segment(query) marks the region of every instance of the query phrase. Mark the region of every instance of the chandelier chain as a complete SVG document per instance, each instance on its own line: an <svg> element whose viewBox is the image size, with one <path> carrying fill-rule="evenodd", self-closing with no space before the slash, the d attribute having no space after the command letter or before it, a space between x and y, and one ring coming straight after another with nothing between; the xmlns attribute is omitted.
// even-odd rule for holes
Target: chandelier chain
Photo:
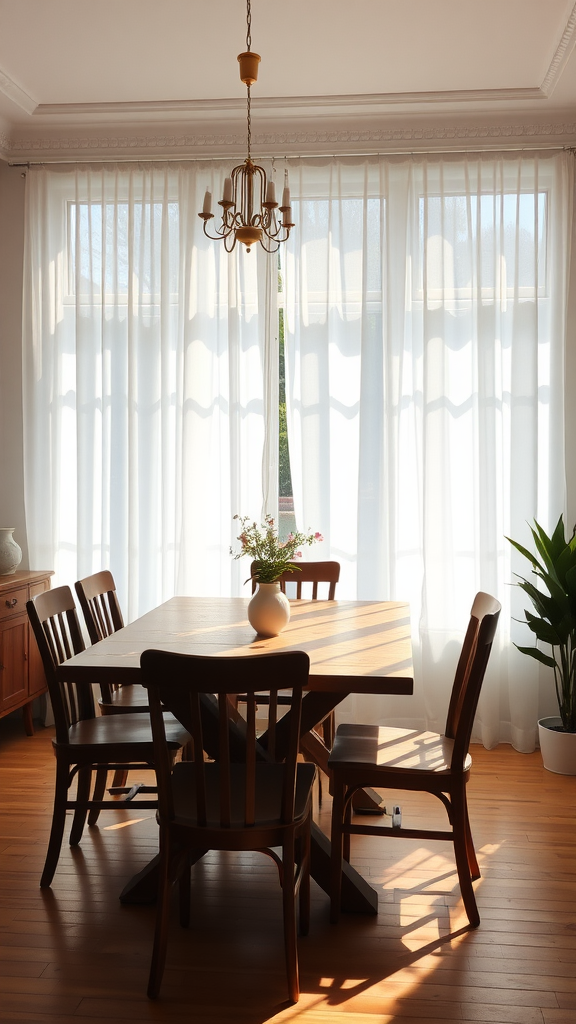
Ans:
<svg viewBox="0 0 576 1024"><path fill-rule="evenodd" d="M251 0L247 0L247 24L246 47L247 51L251 51Z"/></svg>

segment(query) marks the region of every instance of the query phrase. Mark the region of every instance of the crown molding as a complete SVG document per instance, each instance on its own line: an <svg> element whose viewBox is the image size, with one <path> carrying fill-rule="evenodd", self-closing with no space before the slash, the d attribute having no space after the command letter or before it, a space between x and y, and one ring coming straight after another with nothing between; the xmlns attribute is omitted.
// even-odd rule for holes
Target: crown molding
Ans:
<svg viewBox="0 0 576 1024"><path fill-rule="evenodd" d="M37 108L36 102L8 76L5 72L0 69L0 91L29 115L33 115Z"/></svg>
<svg viewBox="0 0 576 1024"><path fill-rule="evenodd" d="M284 124L253 134L253 146L259 156L308 155L334 153L345 154L381 152L464 149L547 148L576 145L576 120L540 123L441 123L401 124L396 120L388 124L368 123L361 125L319 123L316 127ZM140 132L135 125L132 130L115 133L82 132L46 136L10 137L1 133L0 144L4 158L11 162L74 162L94 160L159 159L239 158L245 148L245 135L235 131L207 132L192 131L189 126L177 126L173 131Z"/></svg>
<svg viewBox="0 0 576 1024"><path fill-rule="evenodd" d="M328 116L336 116L353 108L357 114L374 113L375 108L386 108L392 106L403 108L437 105L479 104L524 103L546 100L547 96L540 87L534 88L431 91L423 92L400 92L377 94L354 94L266 97L252 97L252 109L264 113L289 112L292 117L305 116L309 110L321 111ZM246 103L243 98L222 99L134 102L56 104L40 104L33 110L33 116L71 123L95 119L111 122L119 119L130 122L142 119L150 121L207 115L210 120L218 120L245 111Z"/></svg>
<svg viewBox="0 0 576 1024"><path fill-rule="evenodd" d="M549 98L552 94L563 70L576 44L576 2L573 7L560 40L541 86L542 93L545 98Z"/></svg>

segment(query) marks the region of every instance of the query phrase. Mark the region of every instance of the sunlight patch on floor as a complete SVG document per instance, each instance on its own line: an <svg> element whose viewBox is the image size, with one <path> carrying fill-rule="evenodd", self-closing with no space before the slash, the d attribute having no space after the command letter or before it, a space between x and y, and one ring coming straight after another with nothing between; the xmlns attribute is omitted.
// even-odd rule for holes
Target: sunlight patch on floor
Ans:
<svg viewBox="0 0 576 1024"><path fill-rule="evenodd" d="M135 825L147 820L151 819L154 815L150 815L137 819L132 819L106 826L104 826L103 831L109 831L116 830Z"/></svg>

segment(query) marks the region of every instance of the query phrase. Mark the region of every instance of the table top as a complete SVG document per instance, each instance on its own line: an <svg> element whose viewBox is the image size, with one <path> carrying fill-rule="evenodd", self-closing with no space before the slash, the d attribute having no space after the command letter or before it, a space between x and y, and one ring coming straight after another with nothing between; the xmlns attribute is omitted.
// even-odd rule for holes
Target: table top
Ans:
<svg viewBox="0 0 576 1024"><path fill-rule="evenodd" d="M174 597L125 627L62 664L58 671L61 678L82 682L138 682L140 654L144 649L153 648L180 653L211 656L242 656L292 650L305 650L310 658L309 690L329 692L412 694L413 686L409 605L398 602L331 601L291 600L291 617L287 626L279 636L267 639L256 635L247 618L248 598Z"/></svg>

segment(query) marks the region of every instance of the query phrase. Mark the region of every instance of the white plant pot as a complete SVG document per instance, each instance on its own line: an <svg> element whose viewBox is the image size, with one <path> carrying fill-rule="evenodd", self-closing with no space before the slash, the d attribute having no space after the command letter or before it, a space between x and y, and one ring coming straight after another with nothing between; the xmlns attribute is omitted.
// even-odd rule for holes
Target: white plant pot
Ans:
<svg viewBox="0 0 576 1024"><path fill-rule="evenodd" d="M288 623L290 618L290 604L285 594L281 592L279 581L274 583L260 583L257 590L248 605L248 618L251 625L259 635L269 637L278 635Z"/></svg>
<svg viewBox="0 0 576 1024"><path fill-rule="evenodd" d="M542 719L538 722L539 740L544 767L553 773L568 775L576 775L576 733L569 733L561 731L553 727L563 725L560 716L553 716Z"/></svg>
<svg viewBox="0 0 576 1024"><path fill-rule="evenodd" d="M0 575L14 574L22 559L22 552L18 544L14 541L13 536L14 528L0 528Z"/></svg>

